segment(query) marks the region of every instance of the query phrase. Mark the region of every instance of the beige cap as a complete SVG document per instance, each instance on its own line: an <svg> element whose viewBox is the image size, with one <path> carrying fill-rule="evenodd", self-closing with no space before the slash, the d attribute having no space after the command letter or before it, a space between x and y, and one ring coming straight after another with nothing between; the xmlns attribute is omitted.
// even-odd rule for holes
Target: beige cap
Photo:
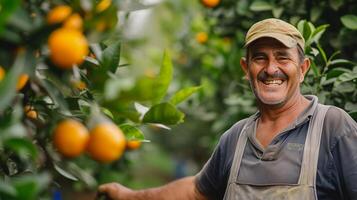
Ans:
<svg viewBox="0 0 357 200"><path fill-rule="evenodd" d="M258 22L251 26L246 35L245 42L245 47L246 47L254 41L260 38L265 37L270 37L275 39L279 41L287 47L292 48L290 47L294 47L297 43L304 51L305 41L303 37L299 31L292 25L286 22L279 19L274 18L270 18Z"/></svg>

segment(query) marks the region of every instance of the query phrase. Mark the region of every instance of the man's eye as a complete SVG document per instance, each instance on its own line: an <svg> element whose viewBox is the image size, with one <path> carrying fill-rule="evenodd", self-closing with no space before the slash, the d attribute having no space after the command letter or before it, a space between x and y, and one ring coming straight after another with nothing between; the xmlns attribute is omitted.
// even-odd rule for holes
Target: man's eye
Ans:
<svg viewBox="0 0 357 200"><path fill-rule="evenodd" d="M262 56L257 57L253 58L255 60L264 60L266 58Z"/></svg>
<svg viewBox="0 0 357 200"><path fill-rule="evenodd" d="M280 56L279 58L278 56L278 60L288 60L289 58L284 56Z"/></svg>

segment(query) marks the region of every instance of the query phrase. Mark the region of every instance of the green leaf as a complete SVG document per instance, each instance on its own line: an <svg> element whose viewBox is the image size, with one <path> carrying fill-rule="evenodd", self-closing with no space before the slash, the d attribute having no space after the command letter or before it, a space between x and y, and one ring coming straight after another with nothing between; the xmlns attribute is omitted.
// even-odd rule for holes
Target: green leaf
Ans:
<svg viewBox="0 0 357 200"><path fill-rule="evenodd" d="M357 111L357 103L347 102L344 107L346 109L344 110L351 111Z"/></svg>
<svg viewBox="0 0 357 200"><path fill-rule="evenodd" d="M102 67L104 71L109 71L113 73L115 73L115 72L119 65L120 59L120 53L121 45L120 41L116 41L105 49L103 52L102 57L100 62Z"/></svg>
<svg viewBox="0 0 357 200"><path fill-rule="evenodd" d="M329 0L330 7L331 7L335 10L337 11L343 4L343 0Z"/></svg>
<svg viewBox="0 0 357 200"><path fill-rule="evenodd" d="M284 8L282 7L275 7L272 9L272 13L275 18L280 18L280 17L282 14L284 10Z"/></svg>
<svg viewBox="0 0 357 200"><path fill-rule="evenodd" d="M20 74L23 70L26 62L26 52L20 52L17 57L13 66L5 76L5 77L0 83L0 113L7 107L11 104L10 103L15 96L16 94L15 90L17 81Z"/></svg>
<svg viewBox="0 0 357 200"><path fill-rule="evenodd" d="M259 1L255 1L251 4L250 9L252 11L265 11L270 10L274 7L271 4L265 1L263 1L257 0Z"/></svg>
<svg viewBox="0 0 357 200"><path fill-rule="evenodd" d="M0 10L1 8L0 17L0 36L4 29L4 25L5 25L8 19L13 13L20 5L21 1L19 0L2 0L0 3Z"/></svg>
<svg viewBox="0 0 357 200"><path fill-rule="evenodd" d="M54 163L54 167L57 172L66 178L70 180L77 181L78 181L78 178L73 175L70 173L66 171L57 165L55 164Z"/></svg>
<svg viewBox="0 0 357 200"><path fill-rule="evenodd" d="M30 155L32 159L34 159L36 158L38 153L37 150L32 142L26 139L22 138L12 138L5 140L4 145L4 146L16 152L18 155L23 156L28 154Z"/></svg>
<svg viewBox="0 0 357 200"><path fill-rule="evenodd" d="M326 78L328 79L335 78L339 76L344 73L350 73L351 71L347 69L343 68L335 68L331 70L327 73L327 77Z"/></svg>
<svg viewBox="0 0 357 200"><path fill-rule="evenodd" d="M320 6L316 7L313 7L311 10L311 21L314 22L321 16L323 9L322 10Z"/></svg>
<svg viewBox="0 0 357 200"><path fill-rule="evenodd" d="M153 104L157 104L157 103L161 102L162 98L165 96L170 83L171 83L172 78L173 74L173 66L171 61L171 57L168 51L165 51L164 54L163 62L161 67L160 72L158 76L154 81L153 94Z"/></svg>
<svg viewBox="0 0 357 200"><path fill-rule="evenodd" d="M355 15L345 15L340 18L340 19L344 26L348 28L353 30L357 30L357 16Z"/></svg>
<svg viewBox="0 0 357 200"><path fill-rule="evenodd" d="M143 119L143 123L159 123L167 125L172 125L177 124L183 122L184 116L184 114L175 108L172 104L168 103L161 103L150 108L150 110L145 114Z"/></svg>
<svg viewBox="0 0 357 200"><path fill-rule="evenodd" d="M172 105L176 105L183 101L202 88L203 87L199 86L197 87L193 87L185 88L180 90L172 96L170 100L169 101Z"/></svg>
<svg viewBox="0 0 357 200"><path fill-rule="evenodd" d="M322 57L325 64L326 65L328 60L327 59L326 53L325 52L322 48L318 42L317 45L317 46L321 56Z"/></svg>
<svg viewBox="0 0 357 200"><path fill-rule="evenodd" d="M14 197L17 195L17 192L14 186L7 182L5 182L1 180L0 181L0 197L5 195L9 196Z"/></svg>
<svg viewBox="0 0 357 200"><path fill-rule="evenodd" d="M46 173L42 173L44 174L28 175L22 176L14 178L13 180L13 184L15 187L17 191L17 197L16 199L26 200L30 200L37 199L39 193L45 189L46 188L48 188L48 184L50 183L50 176Z"/></svg>
<svg viewBox="0 0 357 200"><path fill-rule="evenodd" d="M322 25L316 28L314 32L312 33L311 40L315 42L318 42L324 32L326 31L327 27L329 27L329 25L327 24L323 25Z"/></svg>
<svg viewBox="0 0 357 200"><path fill-rule="evenodd" d="M127 140L143 140L145 139L143 134L141 130L132 125L128 124L123 124L118 127L123 131L125 135Z"/></svg>
<svg viewBox="0 0 357 200"><path fill-rule="evenodd" d="M320 76L320 72L316 65L314 61L311 61L311 69L313 70L314 76L315 77L319 77Z"/></svg>

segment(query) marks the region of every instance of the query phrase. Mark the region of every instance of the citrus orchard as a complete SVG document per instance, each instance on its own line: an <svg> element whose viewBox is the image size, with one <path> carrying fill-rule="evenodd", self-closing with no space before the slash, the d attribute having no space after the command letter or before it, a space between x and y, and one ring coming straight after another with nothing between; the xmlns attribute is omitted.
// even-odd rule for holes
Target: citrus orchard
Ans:
<svg viewBox="0 0 357 200"><path fill-rule="evenodd" d="M109 122L103 122L105 123L100 123L95 126L90 132L90 138L88 143L87 150L90 156L95 160L105 163L111 162L120 158L124 152L126 144L126 140L124 135L122 131L114 124Z"/></svg>
<svg viewBox="0 0 357 200"><path fill-rule="evenodd" d="M86 148L87 144L89 140L89 134L87 129L84 125L77 121L72 119L66 119L58 124L55 129L54 131L53 138L53 143L56 148L63 156L72 158L80 155Z"/></svg>

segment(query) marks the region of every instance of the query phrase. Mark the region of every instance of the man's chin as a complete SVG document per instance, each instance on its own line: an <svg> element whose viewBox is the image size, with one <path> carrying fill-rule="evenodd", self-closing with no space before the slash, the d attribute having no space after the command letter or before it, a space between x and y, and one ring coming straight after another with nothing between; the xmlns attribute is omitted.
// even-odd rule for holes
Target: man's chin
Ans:
<svg viewBox="0 0 357 200"><path fill-rule="evenodd" d="M283 105L285 101L285 99L281 98L268 98L262 97L258 95L255 95L257 99L260 104L269 106L274 107L279 107Z"/></svg>

